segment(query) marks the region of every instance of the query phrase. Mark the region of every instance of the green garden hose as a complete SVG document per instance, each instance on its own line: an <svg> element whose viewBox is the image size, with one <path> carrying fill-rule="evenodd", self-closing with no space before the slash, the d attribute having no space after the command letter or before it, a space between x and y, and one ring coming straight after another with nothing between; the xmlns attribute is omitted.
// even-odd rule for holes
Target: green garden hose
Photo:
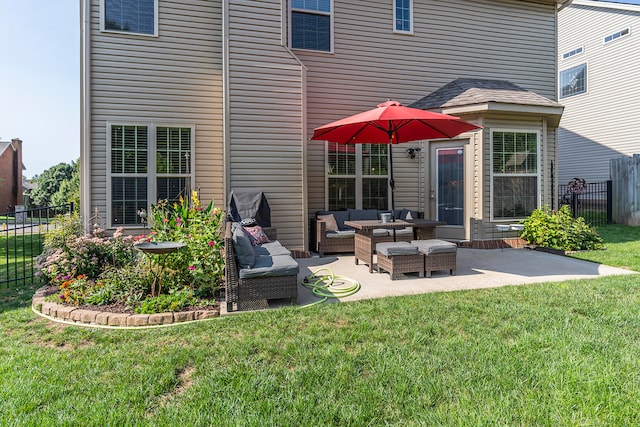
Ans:
<svg viewBox="0 0 640 427"><path fill-rule="evenodd" d="M361 287L360 283L348 277L336 275L328 268L323 268L302 279L302 285L311 290L314 295L323 299L303 307L307 307L325 302L330 298L340 298L352 295L359 291Z"/></svg>

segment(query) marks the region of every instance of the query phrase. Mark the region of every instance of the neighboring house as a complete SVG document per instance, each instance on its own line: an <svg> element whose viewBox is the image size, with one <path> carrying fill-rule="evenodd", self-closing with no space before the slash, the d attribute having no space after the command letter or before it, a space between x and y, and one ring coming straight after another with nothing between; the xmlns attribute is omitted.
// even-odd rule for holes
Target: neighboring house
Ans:
<svg viewBox="0 0 640 427"><path fill-rule="evenodd" d="M0 212L5 212L14 211L16 206L23 204L22 173L23 169L22 156L22 141L16 138L8 142L0 142Z"/></svg>
<svg viewBox="0 0 640 427"><path fill-rule="evenodd" d="M37 183L27 179L22 179L23 197L23 204L28 210L33 206L33 202L31 198L31 192L37 187Z"/></svg>
<svg viewBox="0 0 640 427"><path fill-rule="evenodd" d="M230 188L262 187L271 205L272 225L278 228L278 238L289 247L304 248L309 242L309 220L317 210L345 208L389 208L388 147L384 145L348 146L309 141L313 128L373 107L387 99L460 116L485 127L452 140L426 141L394 146L394 174L396 181L396 206L420 210L425 217L445 220L449 224L438 231L440 237L477 242L497 238L494 223L518 221L542 203L550 203L555 193L550 166L556 159L557 126L563 110L557 102L557 13L568 1L538 0L382 0L360 1L318 0L207 1L191 0L84 0L82 16L82 213L87 219L95 208L106 215L108 227L140 227L136 212L162 198L175 199L190 188L199 190L201 198L224 208Z"/></svg>
<svg viewBox="0 0 640 427"><path fill-rule="evenodd" d="M588 182L600 182L609 179L609 160L640 153L640 138L634 132L640 111L640 38L640 6L600 1L575 0L559 14L558 24L559 28L558 58L559 70L559 98L565 109L558 133L559 144L558 157L558 180L560 184L565 184L574 177L584 178Z"/></svg>

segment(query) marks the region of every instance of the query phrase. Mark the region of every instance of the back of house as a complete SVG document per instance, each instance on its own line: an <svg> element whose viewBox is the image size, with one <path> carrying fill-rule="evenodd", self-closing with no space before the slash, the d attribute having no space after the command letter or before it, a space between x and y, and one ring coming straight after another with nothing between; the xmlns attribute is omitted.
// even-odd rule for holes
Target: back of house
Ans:
<svg viewBox="0 0 640 427"><path fill-rule="evenodd" d="M556 48L558 11L567 1L537 0L375 0L364 2L332 0L266 0L255 2L180 0L83 0L82 123L82 213L88 219L97 208L108 229L123 225L134 230L142 227L138 212L161 199L175 200L197 189L201 199L225 208L228 192L235 188L260 188L266 193L279 239L288 247L304 249L309 245L309 222L318 210L390 208L388 149L393 149L396 206L420 211L426 218L446 220L438 237L470 242L492 240L495 222L515 222L554 197L556 185L551 178L551 164L556 161L557 128L563 107L557 103ZM422 141L390 147L383 145L341 146L323 141L307 141L315 127L373 107L389 98L420 108L457 115L484 128L449 140Z"/></svg>

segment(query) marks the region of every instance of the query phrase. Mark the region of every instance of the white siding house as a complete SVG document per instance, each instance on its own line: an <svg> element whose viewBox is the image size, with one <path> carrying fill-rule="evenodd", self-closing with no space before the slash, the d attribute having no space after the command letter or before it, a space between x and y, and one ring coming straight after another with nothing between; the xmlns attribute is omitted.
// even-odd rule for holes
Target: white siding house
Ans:
<svg viewBox="0 0 640 427"><path fill-rule="evenodd" d="M571 5L560 12L558 20L559 31L558 56L560 102L566 107L558 132L559 145L558 156L558 182L564 184L575 177L584 178L588 182L599 182L609 179L609 161L614 158L640 153L640 138L634 131L637 118L640 113L640 35L640 6L598 1L574 0Z"/></svg>
<svg viewBox="0 0 640 427"><path fill-rule="evenodd" d="M540 0L372 0L364 2L333 0L264 0L257 2L221 0L137 0L139 7L147 12L128 22L122 0L83 0L83 65L82 212L87 218L97 208L111 227L123 224L136 229L135 211L184 188L198 189L203 200L214 199L218 206L226 207L226 196L232 188L262 187L271 205L272 225L278 229L278 239L291 248L309 247L309 220L317 210L344 208L389 208L387 147L357 147L351 152L322 141L307 141L315 127L373 107L389 98L418 107L460 116L483 126L483 130L464 134L452 141L424 141L393 147L396 206L419 210L427 218L444 219L450 224L437 231L441 237L478 243L493 239L495 222L515 222L533 208L552 200L555 190L549 179L551 163L556 161L556 134L562 107L557 101L557 13L568 1ZM446 184L456 191L455 216L444 212ZM441 183L452 164L458 177ZM406 148L420 148L412 158Z"/></svg>

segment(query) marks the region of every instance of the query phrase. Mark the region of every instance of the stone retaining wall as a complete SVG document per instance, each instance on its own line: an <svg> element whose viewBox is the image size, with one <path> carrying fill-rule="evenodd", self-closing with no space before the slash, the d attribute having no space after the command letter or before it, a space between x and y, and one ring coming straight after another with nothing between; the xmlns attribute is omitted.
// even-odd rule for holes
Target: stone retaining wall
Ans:
<svg viewBox="0 0 640 427"><path fill-rule="evenodd" d="M139 327L163 325L211 318L219 316L218 310L201 310L178 312L173 312L150 314L136 314L105 312L74 307L51 302L45 301L45 293L46 286L37 290L32 299L32 305L35 310L45 315L62 321L90 325L125 327Z"/></svg>

